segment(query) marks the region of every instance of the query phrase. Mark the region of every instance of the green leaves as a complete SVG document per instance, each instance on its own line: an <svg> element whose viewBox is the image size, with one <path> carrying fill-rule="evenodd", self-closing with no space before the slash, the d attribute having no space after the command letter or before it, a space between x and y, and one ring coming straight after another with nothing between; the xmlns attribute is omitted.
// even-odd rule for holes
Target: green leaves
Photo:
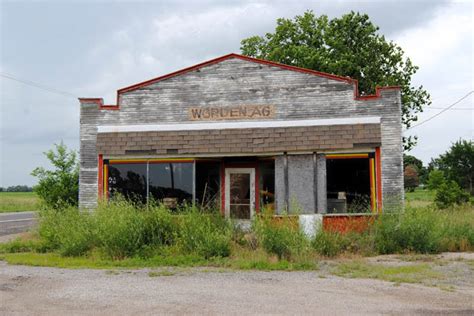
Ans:
<svg viewBox="0 0 474 316"><path fill-rule="evenodd" d="M78 204L79 178L79 167L76 152L72 151L68 151L67 147L62 142L59 144L55 144L55 150L50 150L44 153L54 168L51 170L47 170L41 167L35 168L30 175L37 177L39 181L37 186L33 189L48 207L59 208L64 205L76 206Z"/></svg>
<svg viewBox="0 0 474 316"><path fill-rule="evenodd" d="M424 107L431 104L429 93L422 86L416 87L411 85L412 77L419 68L408 58L404 56L404 51L392 41L387 41L384 36L378 33L379 28L371 22L368 15L351 12L340 17L329 20L326 15L317 16L311 10L293 19L278 19L274 33L268 33L264 36L253 36L241 41L241 50L244 55L320 71L353 78L359 81L359 91L361 95L373 94L377 86L400 85L402 95L402 121L406 128L410 127L412 122L417 121L417 113L422 112ZM405 150L411 149L416 143L416 137L403 138Z"/></svg>

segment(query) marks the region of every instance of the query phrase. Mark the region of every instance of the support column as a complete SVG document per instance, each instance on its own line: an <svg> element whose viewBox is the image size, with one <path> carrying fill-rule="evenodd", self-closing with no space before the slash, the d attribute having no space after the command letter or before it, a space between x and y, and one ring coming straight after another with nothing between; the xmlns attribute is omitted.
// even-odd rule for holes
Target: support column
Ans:
<svg viewBox="0 0 474 316"><path fill-rule="evenodd" d="M326 156L323 154L316 154L316 166L317 180L316 178L317 185L316 204L317 206L316 213L327 213L327 181L326 160Z"/></svg>

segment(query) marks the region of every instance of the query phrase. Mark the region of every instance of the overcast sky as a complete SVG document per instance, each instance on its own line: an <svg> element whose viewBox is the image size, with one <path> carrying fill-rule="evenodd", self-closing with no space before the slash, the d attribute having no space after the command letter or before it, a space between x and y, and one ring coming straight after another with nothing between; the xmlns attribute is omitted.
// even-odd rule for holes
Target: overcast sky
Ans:
<svg viewBox="0 0 474 316"><path fill-rule="evenodd" d="M420 68L414 80L415 85L423 85L432 95L433 109L427 109L420 117L420 122L434 115L473 89L473 2L425 1L185 1L128 2L96 1L66 2L8 2L0 0L1 54L0 71L4 75L35 82L70 94L59 94L40 89L0 76L1 125L0 130L0 186L23 184L32 185L36 182L29 172L37 166L49 166L42 153L62 140L71 148L79 149L79 103L75 97L104 97L106 103L114 103L117 89L232 52L239 53L241 39L273 31L278 17L291 18L309 9L317 13L335 17L352 10L367 13L387 38L398 43ZM407 133L419 135L419 145L410 153L420 158L426 163L446 150L458 138L472 139L474 115L472 110L474 97L470 96L451 110Z"/></svg>

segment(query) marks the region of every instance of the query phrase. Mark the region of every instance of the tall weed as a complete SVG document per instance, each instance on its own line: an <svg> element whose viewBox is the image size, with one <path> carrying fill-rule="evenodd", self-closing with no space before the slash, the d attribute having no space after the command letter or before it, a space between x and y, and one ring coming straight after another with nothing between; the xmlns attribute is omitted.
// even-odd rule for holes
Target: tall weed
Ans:
<svg viewBox="0 0 474 316"><path fill-rule="evenodd" d="M276 220L268 215L262 215L255 218L253 223L253 227L260 245L269 253L277 255L279 259L287 259L304 254L308 249L309 241L304 234L299 228L298 225L291 222L290 218L283 218Z"/></svg>
<svg viewBox="0 0 474 316"><path fill-rule="evenodd" d="M178 245L185 251L199 254L205 258L218 257L226 257L230 255L231 248L232 230L230 224L222 218L222 216L218 214L204 214L195 209L191 209L190 211L183 215L180 228L177 234L178 241Z"/></svg>

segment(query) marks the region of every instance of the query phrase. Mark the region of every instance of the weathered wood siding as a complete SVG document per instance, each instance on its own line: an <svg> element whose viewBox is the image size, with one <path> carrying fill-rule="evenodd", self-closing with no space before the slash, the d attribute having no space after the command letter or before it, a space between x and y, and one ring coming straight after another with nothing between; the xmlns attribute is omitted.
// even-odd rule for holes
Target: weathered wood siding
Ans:
<svg viewBox="0 0 474 316"><path fill-rule="evenodd" d="M274 105L274 120L299 119L317 119L377 116L381 117L382 179L384 200L389 200L396 196L397 201L403 195L401 102L399 90L382 90L379 98L364 100L354 100L354 84L309 74L289 70L274 66L264 65L236 58L232 58L131 91L120 95L119 110L100 110L95 102L85 100L81 101L81 138L80 205L87 207L96 205L98 186L97 165L98 153L96 145L98 125L129 125L186 122L191 123L188 113L189 107L210 106L217 107L247 105Z"/></svg>

